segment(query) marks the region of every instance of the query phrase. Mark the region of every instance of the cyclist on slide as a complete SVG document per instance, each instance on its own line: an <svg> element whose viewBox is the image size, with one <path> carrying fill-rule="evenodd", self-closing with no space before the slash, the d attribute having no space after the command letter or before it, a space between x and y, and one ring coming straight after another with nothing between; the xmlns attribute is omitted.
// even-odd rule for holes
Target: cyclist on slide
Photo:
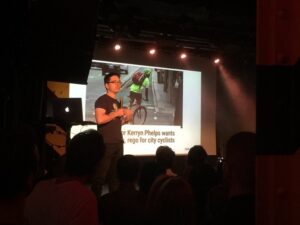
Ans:
<svg viewBox="0 0 300 225"><path fill-rule="evenodd" d="M135 99L137 105L141 105L142 97L142 92L144 88L145 90L145 99L143 100L147 101L149 100L148 97L148 89L150 85L150 80L149 78L152 73L152 70L150 69L145 69L144 72L137 72L132 76L135 76L135 74L142 73L138 75L140 75L139 82L132 82L130 85L130 108L133 104Z"/></svg>

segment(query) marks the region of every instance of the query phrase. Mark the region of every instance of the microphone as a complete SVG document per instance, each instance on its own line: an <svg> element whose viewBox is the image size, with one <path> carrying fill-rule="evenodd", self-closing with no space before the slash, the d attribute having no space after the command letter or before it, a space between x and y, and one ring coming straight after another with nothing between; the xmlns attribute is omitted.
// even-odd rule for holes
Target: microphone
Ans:
<svg viewBox="0 0 300 225"><path fill-rule="evenodd" d="M123 125L124 124L126 120L126 115L124 115L121 117L121 121ZM121 95L120 100L120 108L123 109L123 98ZM124 112L124 111L123 110L123 112Z"/></svg>
<svg viewBox="0 0 300 225"><path fill-rule="evenodd" d="M123 97L120 97L120 108L123 108Z"/></svg>

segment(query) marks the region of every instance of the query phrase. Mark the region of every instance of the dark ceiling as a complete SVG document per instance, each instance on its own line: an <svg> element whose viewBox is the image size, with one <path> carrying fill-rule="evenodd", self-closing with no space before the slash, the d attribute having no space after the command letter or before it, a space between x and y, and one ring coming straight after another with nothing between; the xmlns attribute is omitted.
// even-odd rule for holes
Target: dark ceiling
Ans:
<svg viewBox="0 0 300 225"><path fill-rule="evenodd" d="M43 71L44 79L61 80L72 80L76 83L86 82L85 78L81 78L82 74L86 74L90 66L90 59L92 58L95 39L95 20L97 24L96 41L105 45L110 41L118 39L131 46L145 48L146 45L155 44L160 51L172 52L185 48L188 52L207 57L218 55L229 56L224 58L236 60L234 65L255 65L255 50L256 4L255 0L244 0L238 2L231 0L104 0L80 1L63 0L39 1L24 1L22 7L12 4L8 19L10 22L5 30L6 41L8 60L14 59L21 69L32 63L36 71ZM64 65L79 65L76 67L68 67ZM25 62L21 65L20 58ZM10 61L8 65L14 65Z"/></svg>
<svg viewBox="0 0 300 225"><path fill-rule="evenodd" d="M165 50L173 50L176 48L184 48L201 55L229 54L234 55L239 55L247 60L255 58L255 23L256 4L255 0L234 1L230 0L225 1L219 0L100 0L97 29L97 41L105 43L107 41L117 39L137 47L149 44L154 44Z"/></svg>

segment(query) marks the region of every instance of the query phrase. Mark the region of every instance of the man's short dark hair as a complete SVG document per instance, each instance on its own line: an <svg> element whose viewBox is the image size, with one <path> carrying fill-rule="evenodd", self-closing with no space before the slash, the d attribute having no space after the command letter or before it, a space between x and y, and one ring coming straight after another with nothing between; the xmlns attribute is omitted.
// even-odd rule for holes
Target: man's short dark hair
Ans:
<svg viewBox="0 0 300 225"><path fill-rule="evenodd" d="M117 72L113 71L105 75L104 80L105 85L106 83L110 82L110 78L113 76L118 76L120 79L120 74Z"/></svg>
<svg viewBox="0 0 300 225"><path fill-rule="evenodd" d="M173 164L173 162L175 158L175 152L168 146L159 146L156 151L156 161L161 169L164 169L171 168Z"/></svg>
<svg viewBox="0 0 300 225"><path fill-rule="evenodd" d="M98 162L104 155L105 147L103 139L101 135L96 130L90 129L79 133L72 138L68 146L66 154L66 172L70 175L80 176L89 175L93 173L94 168Z"/></svg>

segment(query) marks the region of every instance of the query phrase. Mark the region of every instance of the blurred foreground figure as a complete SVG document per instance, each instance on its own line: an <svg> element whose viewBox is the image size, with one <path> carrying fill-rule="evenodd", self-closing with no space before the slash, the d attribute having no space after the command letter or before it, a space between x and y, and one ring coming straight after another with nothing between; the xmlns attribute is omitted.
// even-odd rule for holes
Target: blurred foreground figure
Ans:
<svg viewBox="0 0 300 225"><path fill-rule="evenodd" d="M27 223L24 217L24 206L26 197L32 189L36 178L38 165L38 150L35 143L35 136L33 130L29 126L16 127L13 131L4 130L0 134L0 143L1 149L0 156L0 178L1 182L0 189L0 224L18 225L27 224Z"/></svg>
<svg viewBox="0 0 300 225"><path fill-rule="evenodd" d="M26 204L25 211L25 215L28 219L30 225L63 225L67 224L78 225L83 225L87 224L92 225L98 225L98 218L96 197L92 191L87 187L86 182L94 172L95 166L104 155L105 147L102 137L96 130L88 130L75 135L71 140L67 149L65 171L65 175L53 179L42 181L38 183L28 198Z"/></svg>
<svg viewBox="0 0 300 225"><path fill-rule="evenodd" d="M226 199L221 209L214 213L212 224L221 225L254 225L255 223L255 161L256 139L255 133L247 132L239 132L231 137L228 141L226 147L226 152L224 164L224 187L226 187ZM214 195L218 195L217 191Z"/></svg>
<svg viewBox="0 0 300 225"><path fill-rule="evenodd" d="M250 225L255 225L255 203L254 201L255 197L254 193L255 183L255 159L256 141L256 137L254 133L248 132L241 132L232 136L227 143L226 150L226 159L225 168L224 174L226 178L228 183L229 193L229 199L225 211L225 224L235 225L239 224Z"/></svg>

